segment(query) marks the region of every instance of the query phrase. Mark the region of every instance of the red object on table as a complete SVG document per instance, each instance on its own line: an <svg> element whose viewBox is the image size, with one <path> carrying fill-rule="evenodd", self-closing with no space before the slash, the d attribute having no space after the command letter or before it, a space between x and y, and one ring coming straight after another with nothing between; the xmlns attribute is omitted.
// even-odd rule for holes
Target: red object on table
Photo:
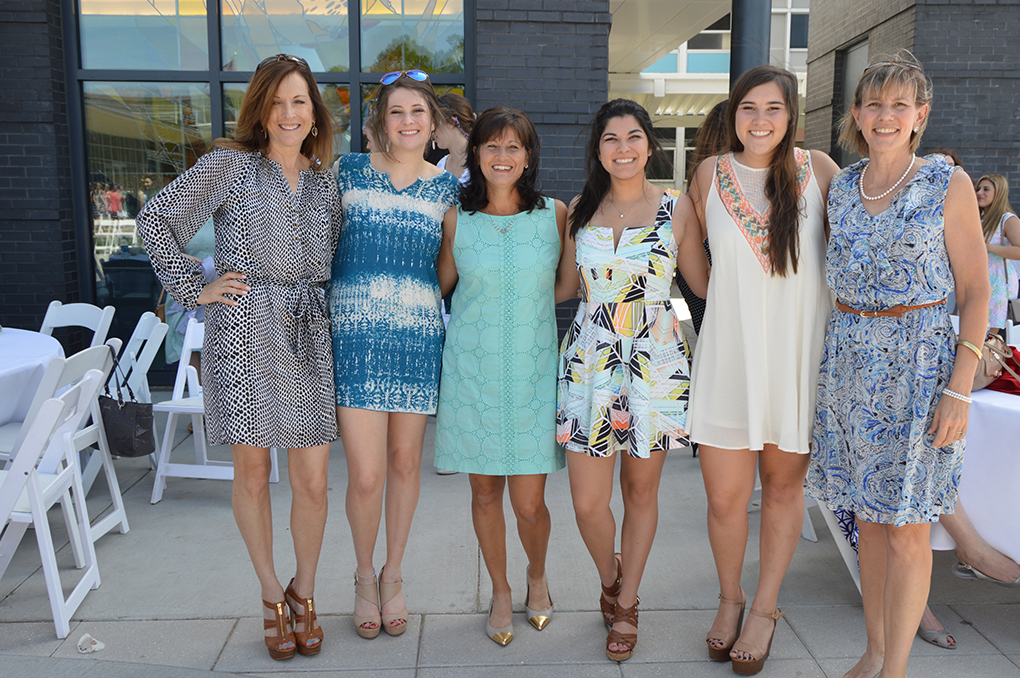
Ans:
<svg viewBox="0 0 1020 678"><path fill-rule="evenodd" d="M1020 395L1020 383L1007 370L1003 370L1002 375L998 379L987 386L986 388L992 390L1015 395ZM1016 373L1020 374L1020 351L1014 347L1010 347L1012 351L1012 358L1007 359L1007 363Z"/></svg>

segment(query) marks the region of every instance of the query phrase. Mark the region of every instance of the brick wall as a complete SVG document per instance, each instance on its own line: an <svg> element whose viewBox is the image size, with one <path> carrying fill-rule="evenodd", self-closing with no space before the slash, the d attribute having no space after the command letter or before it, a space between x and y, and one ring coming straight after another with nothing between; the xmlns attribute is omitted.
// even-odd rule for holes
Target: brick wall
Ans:
<svg viewBox="0 0 1020 678"><path fill-rule="evenodd" d="M998 0L969 3L953 3L918 0L915 34L915 52L933 81L933 101L931 117L921 148L922 153L938 147L949 147L958 151L969 175L975 180L983 174L997 173L1007 177L1011 185L1011 201L1016 208L1020 203L1020 58L1020 3L1016 0Z"/></svg>
<svg viewBox="0 0 1020 678"><path fill-rule="evenodd" d="M608 39L612 19L608 0L477 0L477 19L476 104L479 111L499 104L525 111L537 127L541 143L540 186L544 193L567 203L579 193L584 181L584 159L585 127L595 112L608 99ZM572 318L577 301L558 305L557 317L561 338Z"/></svg>
<svg viewBox="0 0 1020 678"><path fill-rule="evenodd" d="M37 329L50 300L78 301L79 293L70 189L70 165L60 5L56 0L4 0L0 5L0 216L0 324Z"/></svg>

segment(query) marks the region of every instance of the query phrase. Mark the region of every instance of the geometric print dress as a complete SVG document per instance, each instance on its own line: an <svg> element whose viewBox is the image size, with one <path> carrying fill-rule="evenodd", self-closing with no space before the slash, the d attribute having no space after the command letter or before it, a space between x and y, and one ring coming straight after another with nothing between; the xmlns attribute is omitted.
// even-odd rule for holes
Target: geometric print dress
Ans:
<svg viewBox="0 0 1020 678"><path fill-rule="evenodd" d="M436 410L444 330L436 265L442 237L442 217L459 199L459 180L448 172L417 180L398 192L393 186L388 175L372 167L369 153L350 153L339 160L337 183L343 206L343 226L332 264L328 303L332 326L336 406L377 411L434 414Z"/></svg>
<svg viewBox="0 0 1020 678"><path fill-rule="evenodd" d="M241 444L259 447L301 448L329 443L336 437L335 410L332 405L333 360L324 290L341 224L339 197L330 171L302 170L294 193L278 163L257 152L245 152L215 147L148 202L135 221L156 274L171 296L187 309L193 309L205 282L201 264L185 257L181 251L211 216L214 222L216 275L232 271L243 273L251 291L235 297L236 307L217 302L205 306L205 330L201 364L204 406L209 444Z"/></svg>
<svg viewBox="0 0 1020 678"><path fill-rule="evenodd" d="M558 378L557 441L567 449L596 457L608 457L621 448L635 458L650 458L650 453L688 446L685 430L689 385L689 353L670 301L670 289L676 268L677 246L672 233L672 214L679 192L666 191L652 226L625 228L614 251L612 227L582 227L577 234L575 259L581 281L581 301L574 320L561 345Z"/></svg>
<svg viewBox="0 0 1020 678"><path fill-rule="evenodd" d="M928 433L937 403L949 381L954 364L956 338L945 303L907 311L900 317L864 317L834 309L830 317L820 373L811 462L805 485L807 495L826 502L830 508L851 511L862 521L898 525L937 521L940 514L954 512L964 450L964 440L939 448L933 447L934 434ZM953 168L938 162L926 162L894 197L888 209L874 217L867 212L859 195L858 181L867 159L838 172L830 187L828 207L831 231L825 273L835 297L857 311L882 310L898 305L914 306L943 300L955 287L945 245L943 207Z"/></svg>
<svg viewBox="0 0 1020 678"><path fill-rule="evenodd" d="M1017 293L1017 271L1013 266L1014 262L1006 260L1001 256L988 252L988 259L989 276L991 285L991 291L989 317L989 328L1004 328L1007 318L1008 300L1014 298ZM1004 232L1004 227L1009 218L1017 216L1011 213L1006 213L1002 217L996 230L988 240L988 244L1010 247L1012 244Z"/></svg>

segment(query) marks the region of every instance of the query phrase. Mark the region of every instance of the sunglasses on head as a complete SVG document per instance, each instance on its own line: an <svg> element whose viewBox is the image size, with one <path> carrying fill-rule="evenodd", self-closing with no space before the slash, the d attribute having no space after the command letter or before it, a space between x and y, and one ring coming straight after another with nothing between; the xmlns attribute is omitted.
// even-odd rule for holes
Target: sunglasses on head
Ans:
<svg viewBox="0 0 1020 678"><path fill-rule="evenodd" d="M908 68L923 73L923 69L917 65L908 62L896 61L885 61L872 64L865 68L864 73L876 68L888 66L898 66Z"/></svg>
<svg viewBox="0 0 1020 678"><path fill-rule="evenodd" d="M403 75L405 75L413 80L420 82L428 81L429 77L427 73L420 70L415 69L413 70L388 72L381 77L380 82L383 85L388 85L393 83Z"/></svg>
<svg viewBox="0 0 1020 678"><path fill-rule="evenodd" d="M302 58L287 54L277 54L267 58L258 64L256 70L257 70L269 64L284 61L296 63L306 68L309 68L307 61Z"/></svg>

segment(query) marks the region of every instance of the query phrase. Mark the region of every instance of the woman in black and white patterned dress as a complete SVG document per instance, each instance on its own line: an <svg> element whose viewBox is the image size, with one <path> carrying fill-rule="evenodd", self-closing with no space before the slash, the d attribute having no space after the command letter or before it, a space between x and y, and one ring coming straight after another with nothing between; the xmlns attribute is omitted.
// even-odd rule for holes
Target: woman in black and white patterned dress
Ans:
<svg viewBox="0 0 1020 678"><path fill-rule="evenodd" d="M187 309L206 303L206 330L201 367L209 444L230 444L234 463L233 504L235 518L260 581L264 606L267 648L275 660L320 651L323 631L316 625L312 595L327 511L327 470L329 443L337 436L333 401L332 346L324 292L339 231L341 209L336 183L328 169L332 149L333 123L306 62L294 56L278 55L262 61L249 84L236 126L236 140L218 139L214 149L147 203L136 221L158 277L172 296ZM285 593L275 572L272 554L272 518L268 483L270 447L289 447L288 466L293 498L291 516L297 571ZM219 278L206 285L201 268L180 251L211 215L215 226L215 264ZM286 606L291 607L292 629L285 616Z"/></svg>

